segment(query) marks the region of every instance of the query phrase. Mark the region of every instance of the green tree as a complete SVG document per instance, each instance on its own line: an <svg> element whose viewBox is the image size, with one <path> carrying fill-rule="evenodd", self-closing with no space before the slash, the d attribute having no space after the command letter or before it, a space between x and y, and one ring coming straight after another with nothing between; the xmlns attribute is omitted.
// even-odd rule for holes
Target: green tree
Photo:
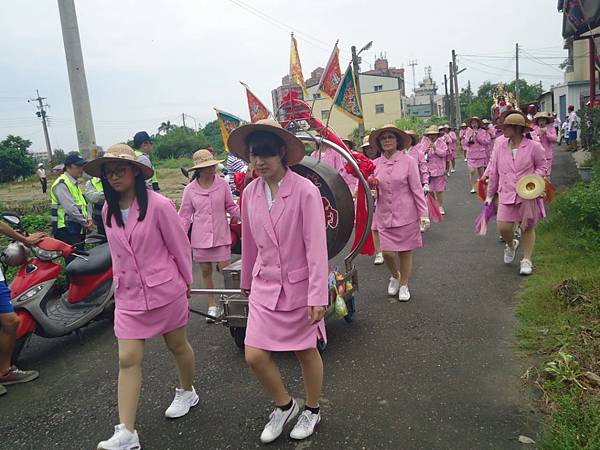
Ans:
<svg viewBox="0 0 600 450"><path fill-rule="evenodd" d="M202 131L208 142L208 145L214 148L216 154L224 153L224 145L219 126L218 125L218 121L215 120L207 123L203 128Z"/></svg>
<svg viewBox="0 0 600 450"><path fill-rule="evenodd" d="M12 181L20 177L26 177L32 175L35 169L35 163L32 157L28 154L27 150L31 145L31 141L22 138L18 136L8 135L4 140L0 142L0 182L5 182Z"/></svg>
<svg viewBox="0 0 600 450"><path fill-rule="evenodd" d="M201 130L197 132L187 127L178 127L168 131L163 135L155 136L153 154L157 159L169 159L185 157L190 158L197 149L208 147L208 141Z"/></svg>
<svg viewBox="0 0 600 450"><path fill-rule="evenodd" d="M58 148L53 150L53 161L54 165L63 164L66 158L66 154L64 150L60 148Z"/></svg>

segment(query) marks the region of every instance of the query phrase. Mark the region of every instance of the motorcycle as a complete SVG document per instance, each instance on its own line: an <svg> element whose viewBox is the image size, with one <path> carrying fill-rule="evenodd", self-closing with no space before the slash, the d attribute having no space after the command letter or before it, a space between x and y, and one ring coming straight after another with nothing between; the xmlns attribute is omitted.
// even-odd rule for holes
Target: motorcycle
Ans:
<svg viewBox="0 0 600 450"><path fill-rule="evenodd" d="M5 266L14 266L19 268L9 287L11 291L11 302L20 321L17 331L17 343L13 357L15 361L33 334L48 338L61 337L74 332L79 333L82 328L100 317L103 313L110 314L114 309L114 293L111 254L105 237L101 235L90 235L84 242L96 246L87 251L81 250L56 239L47 237L30 249L35 257L29 258L29 249L17 242L10 243L0 256L0 262ZM67 290L61 294L56 294L54 288L63 268L55 260L71 256L76 258L64 267L69 283ZM15 214L3 214L1 218L17 229L20 224L20 217Z"/></svg>

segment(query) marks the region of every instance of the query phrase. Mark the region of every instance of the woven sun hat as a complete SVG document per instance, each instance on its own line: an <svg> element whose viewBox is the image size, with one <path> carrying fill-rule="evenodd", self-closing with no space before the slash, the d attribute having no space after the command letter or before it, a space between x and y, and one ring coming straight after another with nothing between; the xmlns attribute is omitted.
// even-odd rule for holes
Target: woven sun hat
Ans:
<svg viewBox="0 0 600 450"><path fill-rule="evenodd" d="M462 128L466 128L467 126L468 125L464 122L462 122L460 127Z"/></svg>
<svg viewBox="0 0 600 450"><path fill-rule="evenodd" d="M370 146L369 137L370 136L365 136L363 139L363 144L362 142L361 148L364 148Z"/></svg>
<svg viewBox="0 0 600 450"><path fill-rule="evenodd" d="M285 145L288 164L290 166L297 164L305 157L304 143L293 134L286 130L276 121L272 119L262 119L255 123L243 125L233 130L229 136L228 141L228 147L232 153L248 163L250 160L250 150L246 140L253 132L262 131L271 133L282 139Z"/></svg>
<svg viewBox="0 0 600 450"><path fill-rule="evenodd" d="M102 177L103 173L103 166L107 163L125 161L129 164L139 169L145 179L151 178L154 174L154 170L137 160L133 149L129 146L125 144L116 144L109 147L105 152L103 156L90 161L83 165L83 170L92 177Z"/></svg>
<svg viewBox="0 0 600 450"><path fill-rule="evenodd" d="M221 163L223 160L216 160L213 155L209 150L205 149L199 149L194 153L192 157L194 165L190 168L186 170L191 171L208 167L215 166Z"/></svg>
<svg viewBox="0 0 600 450"><path fill-rule="evenodd" d="M480 129L482 127L483 123L483 122L479 117L475 116L474 116L470 118L466 121L467 126L470 127L473 120L477 121L479 125Z"/></svg>
<svg viewBox="0 0 600 450"><path fill-rule="evenodd" d="M550 124L554 119L554 118L551 113L543 111L544 112L539 112L535 114L533 121L533 122L537 124L538 120L541 118L546 119L548 124Z"/></svg>
<svg viewBox="0 0 600 450"><path fill-rule="evenodd" d="M381 152L384 150L380 146L378 140L379 136L385 132L390 132L396 135L401 145L401 149L405 149L411 147L411 137L405 132L401 130L392 124L388 124L372 132L369 137L369 142L371 146Z"/></svg>
<svg viewBox="0 0 600 450"><path fill-rule="evenodd" d="M501 123L498 124L499 127L510 126L508 125L516 126L520 126L524 128L529 128L530 126L526 117L522 113L516 112L511 113L513 114L509 114L504 117Z"/></svg>
<svg viewBox="0 0 600 450"><path fill-rule="evenodd" d="M433 125L429 127L423 132L424 136L429 135L439 135L440 133L440 132L439 128L434 125Z"/></svg>
<svg viewBox="0 0 600 450"><path fill-rule="evenodd" d="M413 130L405 130L405 133L408 134L411 138L411 143L413 146L417 144L418 140L418 134Z"/></svg>
<svg viewBox="0 0 600 450"><path fill-rule="evenodd" d="M516 191L519 196L525 200L529 200L537 198L541 196L545 191L546 184L542 176L535 174L530 174L521 177L517 182L516 187Z"/></svg>

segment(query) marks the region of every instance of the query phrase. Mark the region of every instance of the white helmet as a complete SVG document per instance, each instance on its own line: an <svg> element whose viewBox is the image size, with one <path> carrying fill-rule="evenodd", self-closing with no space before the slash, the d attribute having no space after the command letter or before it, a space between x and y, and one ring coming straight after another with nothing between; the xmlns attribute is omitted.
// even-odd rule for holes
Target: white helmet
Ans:
<svg viewBox="0 0 600 450"><path fill-rule="evenodd" d="M6 265L16 267L22 265L27 262L28 257L29 253L29 249L23 244L19 242L13 242L8 245L0 255L0 261Z"/></svg>

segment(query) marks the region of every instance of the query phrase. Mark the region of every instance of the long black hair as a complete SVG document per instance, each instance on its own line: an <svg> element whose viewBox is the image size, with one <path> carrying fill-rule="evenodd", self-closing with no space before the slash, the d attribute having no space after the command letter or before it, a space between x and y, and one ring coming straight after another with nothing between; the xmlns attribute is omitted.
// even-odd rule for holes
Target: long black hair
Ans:
<svg viewBox="0 0 600 450"><path fill-rule="evenodd" d="M261 157L280 156L284 167L288 167L287 152L285 148L285 142L280 137L273 133L266 131L255 131L246 138L246 143L250 149L252 154Z"/></svg>
<svg viewBox="0 0 600 450"><path fill-rule="evenodd" d="M119 204L120 194L111 187L105 176L101 177L105 199L108 207L106 221L106 226L110 228L112 225L112 218L114 217L118 226L122 228L124 227L124 223ZM147 211L148 201L148 194L145 181L141 172L139 172L135 177L135 184L134 188L139 208L139 212L138 221L144 221Z"/></svg>

